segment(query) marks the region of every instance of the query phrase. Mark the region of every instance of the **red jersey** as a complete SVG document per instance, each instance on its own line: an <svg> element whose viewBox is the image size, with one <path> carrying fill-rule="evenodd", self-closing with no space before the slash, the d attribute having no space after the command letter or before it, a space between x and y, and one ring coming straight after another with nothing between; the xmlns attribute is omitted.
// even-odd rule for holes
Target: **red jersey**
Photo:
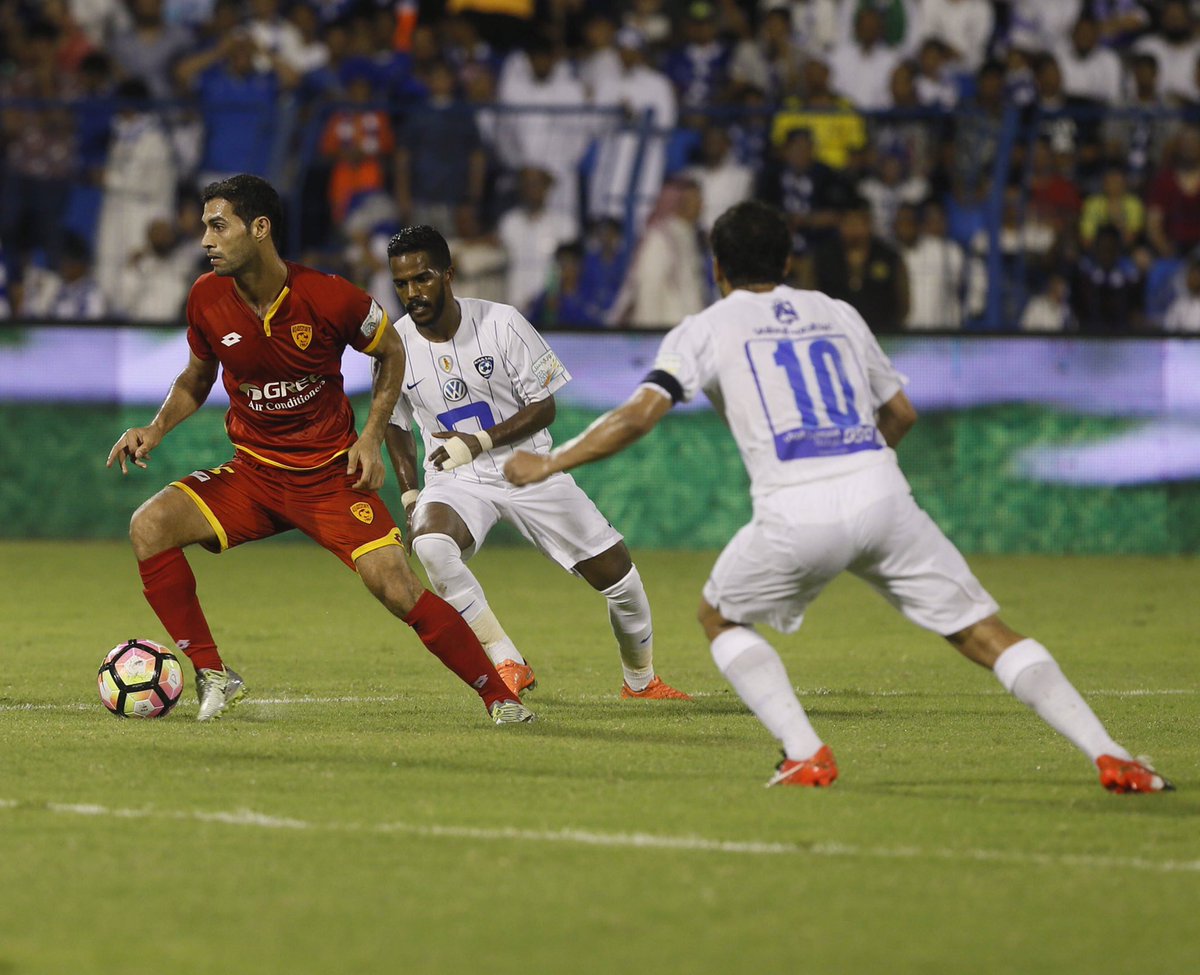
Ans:
<svg viewBox="0 0 1200 975"><path fill-rule="evenodd" d="M189 346L198 359L219 361L230 403L225 426L235 448L269 465L300 471L323 466L347 451L357 438L354 414L344 390L341 359L347 345L367 354L375 348L389 325L386 313L368 294L341 278L287 261L287 284L262 320L236 291L233 279L207 272L192 287L186 307Z"/></svg>

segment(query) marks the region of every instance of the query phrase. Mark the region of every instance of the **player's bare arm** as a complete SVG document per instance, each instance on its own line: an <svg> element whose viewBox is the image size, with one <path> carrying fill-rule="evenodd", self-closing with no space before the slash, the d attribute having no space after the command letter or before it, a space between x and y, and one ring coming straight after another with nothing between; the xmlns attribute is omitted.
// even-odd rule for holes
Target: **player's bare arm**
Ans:
<svg viewBox="0 0 1200 975"><path fill-rule="evenodd" d="M357 441L351 447L347 454L347 474L360 473L353 487L357 489L378 490L384 483L386 471L381 454L381 447L391 414L400 395L406 362L403 341L390 325L384 325L385 333L374 350L369 353L379 360L369 414Z"/></svg>
<svg viewBox="0 0 1200 975"><path fill-rule="evenodd" d="M486 449L521 441L550 426L556 415L556 404L553 395L528 404L512 416L485 431L491 446L485 446L477 436L467 433L455 431L441 431L433 433L433 437L443 440L459 439L470 452L470 458L463 461L456 458L447 466L447 462L453 460L446 446L441 446L431 453L430 461L437 470L450 469L476 457Z"/></svg>
<svg viewBox="0 0 1200 975"><path fill-rule="evenodd" d="M505 466L505 477L512 483L519 486L544 480L552 474L569 470L616 454L650 432L674 405L668 394L650 386L642 386L625 403L600 417L578 436L547 455L539 455L524 451L517 451Z"/></svg>
<svg viewBox="0 0 1200 975"><path fill-rule="evenodd" d="M917 413L911 401L903 391L900 391L881 407L877 414L876 423L888 446L894 448L913 426L917 419Z"/></svg>
<svg viewBox="0 0 1200 975"><path fill-rule="evenodd" d="M385 432L385 446L392 466L396 473L405 514L405 523L403 535L406 549L411 552L412 530L411 526L412 512L415 507L420 487L417 465L416 441L412 430L390 422Z"/></svg>
<svg viewBox="0 0 1200 975"><path fill-rule="evenodd" d="M198 410L206 400L217 378L218 364L216 359L203 360L191 353L187 365L174 381L162 405L149 425L127 429L110 450L106 466L111 467L115 462L119 463L122 473L127 474L127 462L131 461L137 467L146 468L151 452L169 432Z"/></svg>

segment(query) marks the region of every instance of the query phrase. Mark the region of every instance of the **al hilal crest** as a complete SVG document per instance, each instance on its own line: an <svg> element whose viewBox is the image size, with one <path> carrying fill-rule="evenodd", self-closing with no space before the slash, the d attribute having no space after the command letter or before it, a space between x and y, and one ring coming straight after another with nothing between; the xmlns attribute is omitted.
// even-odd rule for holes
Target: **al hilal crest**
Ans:
<svg viewBox="0 0 1200 975"><path fill-rule="evenodd" d="M493 374L494 368L494 358L491 356L482 356L474 360L474 365L478 372L483 378L488 379Z"/></svg>
<svg viewBox="0 0 1200 975"><path fill-rule="evenodd" d="M443 371L449 373L453 367L453 361L451 357L443 355L439 358L438 362Z"/></svg>

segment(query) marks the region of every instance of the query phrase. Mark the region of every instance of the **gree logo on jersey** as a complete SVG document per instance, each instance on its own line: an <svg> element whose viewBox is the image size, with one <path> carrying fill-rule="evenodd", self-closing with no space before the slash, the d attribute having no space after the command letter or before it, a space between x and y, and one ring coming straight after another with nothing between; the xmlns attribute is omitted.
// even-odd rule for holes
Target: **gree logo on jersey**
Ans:
<svg viewBox="0 0 1200 975"><path fill-rule="evenodd" d="M268 382L260 386L248 383L241 384L238 389L249 398L249 407L255 411L264 412L287 410L307 403L321 391L327 382L324 378L314 373L297 380Z"/></svg>
<svg viewBox="0 0 1200 975"><path fill-rule="evenodd" d="M291 327L291 334L294 342L299 349L306 350L311 342L313 334L313 327L309 324L293 324Z"/></svg>
<svg viewBox="0 0 1200 975"><path fill-rule="evenodd" d="M444 397L450 402L454 402L463 399L467 394L467 387L465 382L461 379L457 377L453 377L445 382L442 388Z"/></svg>
<svg viewBox="0 0 1200 975"><path fill-rule="evenodd" d="M373 510L370 504L365 502L357 502L349 508L354 517L365 524L371 524L374 517Z"/></svg>
<svg viewBox="0 0 1200 975"><path fill-rule="evenodd" d="M490 378L494 371L494 358L491 356L482 356L474 360L474 365L480 375L486 379Z"/></svg>

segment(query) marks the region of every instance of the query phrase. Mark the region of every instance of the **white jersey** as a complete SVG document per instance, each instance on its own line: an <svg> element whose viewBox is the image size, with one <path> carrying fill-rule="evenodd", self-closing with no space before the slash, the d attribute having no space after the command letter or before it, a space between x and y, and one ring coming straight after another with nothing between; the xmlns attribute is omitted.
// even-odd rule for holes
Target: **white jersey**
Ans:
<svg viewBox="0 0 1200 975"><path fill-rule="evenodd" d="M570 375L535 328L511 305L470 298L459 298L461 321L454 338L446 342L430 342L419 333L411 317L406 315L394 324L406 348L406 371L400 397L390 422L411 430L414 420L424 441L426 483L439 479L460 479L476 483L504 483L503 465L517 448L544 454L553 447L549 432L542 429L525 440L485 451L468 464L449 471L436 471L427 459L443 442L431 436L437 431L456 431L473 434L504 421L529 404L549 397L571 379Z"/></svg>
<svg viewBox="0 0 1200 975"><path fill-rule="evenodd" d="M664 338L653 369L674 378L677 390L668 378L654 384L687 401L703 389L726 418L752 483L752 494L757 498L778 489L855 471L880 462L895 461L875 423L875 411L902 389L905 379L896 371L860 315L850 305L822 294L781 285L766 293L736 290L701 313L686 318Z"/></svg>

